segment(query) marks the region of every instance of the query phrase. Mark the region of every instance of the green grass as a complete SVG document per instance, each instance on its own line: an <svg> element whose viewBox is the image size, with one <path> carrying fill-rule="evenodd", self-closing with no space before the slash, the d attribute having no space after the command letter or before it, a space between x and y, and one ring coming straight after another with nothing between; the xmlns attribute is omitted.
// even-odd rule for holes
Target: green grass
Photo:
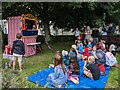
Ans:
<svg viewBox="0 0 120 90"><path fill-rule="evenodd" d="M40 86L36 85L33 83L26 80L27 77L39 71L40 70L42 70L48 67L51 62L53 62L54 58L54 57L56 50L62 50L64 49L69 50L73 42L55 42L57 43L52 43L51 46L53 50L49 50L47 46L48 45L43 44L42 47L43 48L42 52L36 55L29 57L27 57L25 61L23 66L25 70L23 72L19 72L18 66L17 64L16 70L17 71L13 72L12 68L8 68L7 70L3 69L3 76L4 86L2 87L13 88L19 87L22 88L43 88ZM114 67L115 68L112 68L110 72L108 81L106 87L107 88L117 88L118 86L118 80L119 82L118 75L118 68ZM7 61L9 60L3 59L3 63L2 67L4 68L5 62L9 62ZM120 56L118 53L117 56L117 60L120 61Z"/></svg>
<svg viewBox="0 0 120 90"><path fill-rule="evenodd" d="M107 88L119 88L120 86L119 82L120 84L120 76L119 78L120 72L120 68L112 67L110 71L109 77L108 80L106 87ZM119 64L120 64L120 54L117 54L116 57Z"/></svg>

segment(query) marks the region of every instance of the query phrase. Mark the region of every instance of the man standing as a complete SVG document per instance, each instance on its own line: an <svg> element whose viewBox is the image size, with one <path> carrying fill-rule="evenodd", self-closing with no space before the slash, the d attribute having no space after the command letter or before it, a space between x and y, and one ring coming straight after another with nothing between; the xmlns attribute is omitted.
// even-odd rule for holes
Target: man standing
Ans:
<svg viewBox="0 0 120 90"><path fill-rule="evenodd" d="M98 40L99 42L99 37L98 39L99 35L99 31L97 27L96 26L92 33L92 36L97 44Z"/></svg>
<svg viewBox="0 0 120 90"><path fill-rule="evenodd" d="M113 23L110 23L109 26L107 33L109 35L113 35L115 30L114 25L113 27Z"/></svg>

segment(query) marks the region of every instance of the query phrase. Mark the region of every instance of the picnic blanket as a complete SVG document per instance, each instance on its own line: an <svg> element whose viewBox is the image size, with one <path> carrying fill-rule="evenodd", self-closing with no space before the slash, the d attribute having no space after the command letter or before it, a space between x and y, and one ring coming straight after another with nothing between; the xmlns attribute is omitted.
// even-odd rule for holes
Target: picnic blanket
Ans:
<svg viewBox="0 0 120 90"><path fill-rule="evenodd" d="M81 76L83 73L83 68L82 68L84 64L83 61L80 60L79 62L80 68L79 83L80 84L74 84L73 82L69 81L68 80L68 85L64 85L64 88L85 88L95 90L93 89L102 88L104 89L106 85L107 82L110 69L106 69L106 75L104 76L100 76L100 79L95 81L88 78L85 78ZM29 75L27 80L32 82L41 86L44 86L46 84L47 80L47 78L49 74L54 72L54 69L52 68L47 68L45 69L40 71L30 76ZM48 88L52 88L54 87L48 86Z"/></svg>

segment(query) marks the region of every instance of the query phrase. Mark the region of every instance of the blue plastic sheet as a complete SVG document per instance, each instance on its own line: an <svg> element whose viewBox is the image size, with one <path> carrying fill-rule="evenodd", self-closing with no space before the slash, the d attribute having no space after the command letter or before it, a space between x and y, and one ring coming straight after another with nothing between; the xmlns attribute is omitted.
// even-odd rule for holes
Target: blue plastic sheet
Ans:
<svg viewBox="0 0 120 90"><path fill-rule="evenodd" d="M95 81L96 80L92 80L88 78L85 78L81 76L83 73L83 68L82 68L84 64L83 61L79 60L80 70L79 80L79 84L74 84L73 82L69 81L68 80L68 85L64 85L64 88L83 88L87 89L96 90L98 88L105 88L107 82L110 69L106 69L106 75L104 76L100 76L100 79ZM41 86L44 86L46 84L47 80L47 78L49 74L54 72L54 69L52 68L47 68L45 69L40 71L28 77L28 81L30 81ZM52 88L54 87L48 86L48 88Z"/></svg>

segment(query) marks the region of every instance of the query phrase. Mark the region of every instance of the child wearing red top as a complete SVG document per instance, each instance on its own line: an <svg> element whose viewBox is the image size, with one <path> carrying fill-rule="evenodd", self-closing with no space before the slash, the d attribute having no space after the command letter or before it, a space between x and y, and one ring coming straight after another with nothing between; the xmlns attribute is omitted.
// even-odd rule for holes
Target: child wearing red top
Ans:
<svg viewBox="0 0 120 90"><path fill-rule="evenodd" d="M87 46L85 45L83 57L83 60L85 60L83 68L85 68L87 63L88 63L88 58L90 55L89 51Z"/></svg>
<svg viewBox="0 0 120 90"><path fill-rule="evenodd" d="M90 56L89 52L88 47L85 47L84 50L84 54L83 54L85 58L85 61L88 61L88 57Z"/></svg>

